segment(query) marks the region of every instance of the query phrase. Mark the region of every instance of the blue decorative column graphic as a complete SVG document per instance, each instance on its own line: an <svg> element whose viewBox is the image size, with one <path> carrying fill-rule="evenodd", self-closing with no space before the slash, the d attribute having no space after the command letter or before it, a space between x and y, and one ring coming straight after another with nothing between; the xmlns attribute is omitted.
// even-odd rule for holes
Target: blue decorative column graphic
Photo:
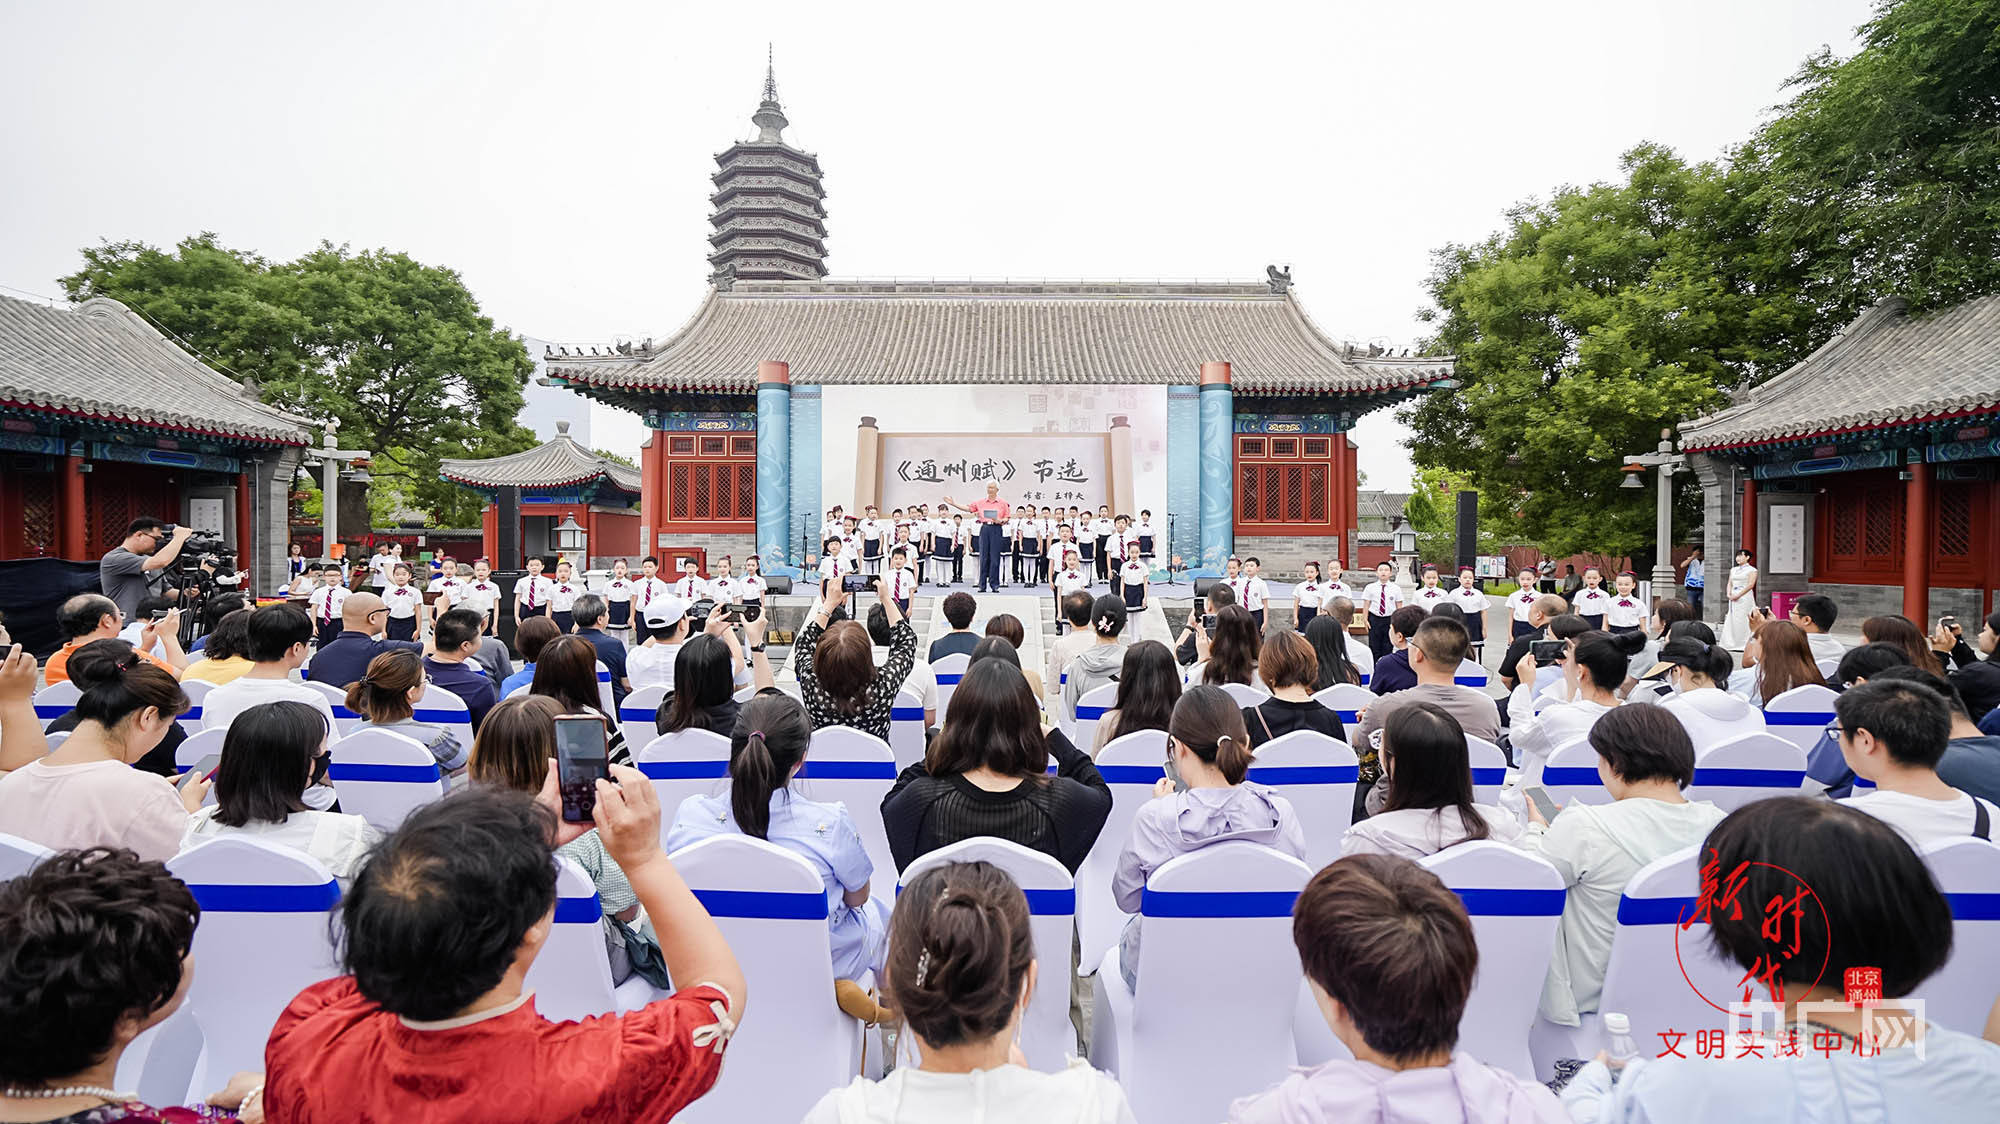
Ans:
<svg viewBox="0 0 2000 1124"><path fill-rule="evenodd" d="M798 385L791 392L791 499L786 554L791 566L804 568L806 554L816 555L821 547L817 540L807 544L805 539L816 538L823 509L821 499L821 388L816 385Z"/></svg>
<svg viewBox="0 0 2000 1124"><path fill-rule="evenodd" d="M1220 573L1233 549L1234 481L1233 435L1233 397L1230 363L1213 361L1201 365L1199 394L1200 490L1200 534L1201 554L1197 569L1212 574Z"/></svg>
<svg viewBox="0 0 2000 1124"><path fill-rule="evenodd" d="M1178 554L1184 564L1191 567L1200 563L1200 495L1199 388L1193 385L1168 385L1167 390L1167 511L1173 518L1155 524L1160 535L1172 534L1157 551L1162 562Z"/></svg>
<svg viewBox="0 0 2000 1124"><path fill-rule="evenodd" d="M764 573L773 573L787 567L791 520L791 389L788 364L775 361L759 362L756 402L757 422L756 544Z"/></svg>

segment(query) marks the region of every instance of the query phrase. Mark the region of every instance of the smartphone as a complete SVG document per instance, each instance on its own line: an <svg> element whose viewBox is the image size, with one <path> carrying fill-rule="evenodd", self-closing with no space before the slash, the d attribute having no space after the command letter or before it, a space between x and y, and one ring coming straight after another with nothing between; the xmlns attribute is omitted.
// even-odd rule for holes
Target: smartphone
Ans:
<svg viewBox="0 0 2000 1124"><path fill-rule="evenodd" d="M212 779L219 766L220 753L206 755L198 761L189 772L199 775L204 781Z"/></svg>
<svg viewBox="0 0 2000 1124"><path fill-rule="evenodd" d="M1163 769L1165 777L1171 781L1176 792L1186 792L1188 787L1179 773L1170 752L1165 760Z"/></svg>
<svg viewBox="0 0 2000 1124"><path fill-rule="evenodd" d="M603 717L593 714L569 714L557 716L555 723L558 777L563 819L573 823L592 821L595 801L595 781L608 778L608 734Z"/></svg>
<svg viewBox="0 0 2000 1124"><path fill-rule="evenodd" d="M1941 630L1950 630L1955 632L1958 627L1958 622L1954 616L1947 615L1939 618L1937 627Z"/></svg>
<svg viewBox="0 0 2000 1124"><path fill-rule="evenodd" d="M1205 632L1213 633L1217 627L1218 619L1218 614L1209 613L1202 616L1202 627Z"/></svg>
<svg viewBox="0 0 2000 1124"><path fill-rule="evenodd" d="M726 620L730 624L741 623L745 618L745 605L741 603L731 603L725 606Z"/></svg>
<svg viewBox="0 0 2000 1124"><path fill-rule="evenodd" d="M153 609L150 614L151 620L158 622L166 620L172 611L171 609Z"/></svg>
<svg viewBox="0 0 2000 1124"><path fill-rule="evenodd" d="M1550 822L1557 816L1559 809L1544 788L1537 786L1532 786L1525 789L1524 793L1535 805L1544 820Z"/></svg>
<svg viewBox="0 0 2000 1124"><path fill-rule="evenodd" d="M1565 656L1568 642L1563 639L1532 640L1529 649L1538 667L1547 667L1559 664Z"/></svg>
<svg viewBox="0 0 2000 1124"><path fill-rule="evenodd" d="M842 593L849 593L863 592L876 588L879 580L878 575L847 574L842 577Z"/></svg>

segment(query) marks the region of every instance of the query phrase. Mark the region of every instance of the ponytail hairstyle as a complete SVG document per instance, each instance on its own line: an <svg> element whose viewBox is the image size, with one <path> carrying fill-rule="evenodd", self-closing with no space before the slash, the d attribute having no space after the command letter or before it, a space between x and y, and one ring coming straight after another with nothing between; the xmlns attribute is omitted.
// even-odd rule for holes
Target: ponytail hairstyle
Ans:
<svg viewBox="0 0 2000 1124"><path fill-rule="evenodd" d="M1241 784L1253 756L1242 710L1228 692L1217 686L1197 685L1184 692L1174 708L1168 731L1170 735L1206 764L1216 767L1230 785Z"/></svg>
<svg viewBox="0 0 2000 1124"><path fill-rule="evenodd" d="M73 709L79 722L93 721L109 730L145 708L155 708L162 719L173 719L186 712L192 705L171 673L143 659L128 642L108 637L82 645L70 657L67 674L84 691Z"/></svg>
<svg viewBox="0 0 2000 1124"><path fill-rule="evenodd" d="M413 709L408 697L409 692L423 682L423 659L415 650L397 649L376 656L370 660L362 677L348 688L345 701L347 707L374 725L380 725L402 721L413 716Z"/></svg>
<svg viewBox="0 0 2000 1124"><path fill-rule="evenodd" d="M739 827L745 834L761 839L768 839L771 796L787 786L791 772L805 757L813 729L801 704L785 694L761 694L743 707L730 740L730 807Z"/></svg>
<svg viewBox="0 0 2000 1124"><path fill-rule="evenodd" d="M1670 641L1661 648L1658 656L1662 662L1679 665L1707 679L1711 686L1720 687L1727 683L1734 661L1729 651L1720 644L1703 642L1695 637L1684 635Z"/></svg>
<svg viewBox="0 0 2000 1124"><path fill-rule="evenodd" d="M1091 623L1097 637L1105 639L1115 638L1124 631L1127 618L1127 609L1122 599L1107 593L1095 599L1091 609Z"/></svg>
<svg viewBox="0 0 2000 1124"><path fill-rule="evenodd" d="M1462 725L1448 712L1435 704L1418 702L1398 708L1384 720L1382 751L1388 778L1385 810L1457 808L1467 841L1489 838L1490 828L1476 807L1470 774L1469 751Z"/></svg>
<svg viewBox="0 0 2000 1124"><path fill-rule="evenodd" d="M1646 642L1642 632L1617 633L1595 630L1576 637L1573 648L1574 660L1581 670L1588 673L1592 685L1603 690L1616 690L1625 678L1632 656L1636 655Z"/></svg>
<svg viewBox="0 0 2000 1124"><path fill-rule="evenodd" d="M988 1042L1001 1036L1014 1022L1035 956L1026 896L1006 872L986 862L944 864L925 870L904 887L891 918L885 976L890 1002L924 1044L933 1048Z"/></svg>

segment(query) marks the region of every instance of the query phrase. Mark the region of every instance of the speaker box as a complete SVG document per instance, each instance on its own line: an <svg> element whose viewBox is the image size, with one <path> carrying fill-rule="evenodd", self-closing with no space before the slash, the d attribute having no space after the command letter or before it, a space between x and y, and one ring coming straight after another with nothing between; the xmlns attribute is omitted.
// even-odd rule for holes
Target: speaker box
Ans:
<svg viewBox="0 0 2000 1124"><path fill-rule="evenodd" d="M1455 494L1457 506L1456 517L1456 566L1461 567L1474 566L1478 540L1478 514L1477 510L1478 494L1470 490L1461 490Z"/></svg>

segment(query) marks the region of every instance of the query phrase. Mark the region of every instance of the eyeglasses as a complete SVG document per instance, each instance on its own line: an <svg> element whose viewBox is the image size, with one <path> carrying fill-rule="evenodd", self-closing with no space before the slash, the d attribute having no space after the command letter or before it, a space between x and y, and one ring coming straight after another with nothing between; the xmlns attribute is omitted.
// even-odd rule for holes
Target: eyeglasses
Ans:
<svg viewBox="0 0 2000 1124"><path fill-rule="evenodd" d="M1846 732L1837 720L1828 724L1824 729L1825 735L1837 743Z"/></svg>

